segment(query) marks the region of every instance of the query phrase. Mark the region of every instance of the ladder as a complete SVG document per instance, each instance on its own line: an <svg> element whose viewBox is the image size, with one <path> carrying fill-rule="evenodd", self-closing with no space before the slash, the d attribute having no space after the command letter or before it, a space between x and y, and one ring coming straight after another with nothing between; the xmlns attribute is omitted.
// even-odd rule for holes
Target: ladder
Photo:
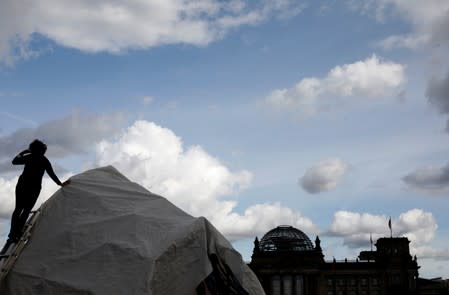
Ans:
<svg viewBox="0 0 449 295"><path fill-rule="evenodd" d="M0 253L0 286L18 258L20 254L28 242L31 236L31 231L33 227L41 213L40 207L38 210L32 212L25 225L23 234L17 243L12 243L7 241Z"/></svg>

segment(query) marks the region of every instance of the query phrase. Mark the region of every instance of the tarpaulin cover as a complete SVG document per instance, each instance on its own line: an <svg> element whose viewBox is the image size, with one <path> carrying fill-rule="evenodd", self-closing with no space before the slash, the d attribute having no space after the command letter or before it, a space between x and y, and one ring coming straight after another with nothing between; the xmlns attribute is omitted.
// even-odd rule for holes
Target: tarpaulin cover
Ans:
<svg viewBox="0 0 449 295"><path fill-rule="evenodd" d="M191 295L196 294L196 287L213 271L209 258L212 253L229 267L235 277L249 294L264 294L262 287L256 277L242 260L241 256L213 225L204 217L195 218L189 215L162 197L151 193L141 186L129 180L114 168L110 166L92 170L73 176L71 184L59 190L41 206L42 212L33 229L31 238L3 283L0 287L0 294L8 295L37 294L118 294Z"/></svg>

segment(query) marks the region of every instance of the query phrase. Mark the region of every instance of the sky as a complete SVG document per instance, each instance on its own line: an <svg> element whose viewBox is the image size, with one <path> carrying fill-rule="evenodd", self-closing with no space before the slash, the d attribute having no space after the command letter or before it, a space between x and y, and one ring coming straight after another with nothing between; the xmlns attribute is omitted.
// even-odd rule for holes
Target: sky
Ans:
<svg viewBox="0 0 449 295"><path fill-rule="evenodd" d="M291 225L305 232L313 242L319 234L326 259L355 259L360 251L370 249L370 240L391 235L387 223L391 217L393 236L408 236L412 255L417 255L421 277L449 277L449 93L449 0L185 0L43 1L0 0L0 240L5 241L14 204L15 185L23 167L11 165L11 159L37 137L48 144L47 155L62 180L91 168L112 165L131 180L164 197L194 216L205 216L229 239L246 260L250 261L254 238L279 225ZM59 188L46 176L37 207Z"/></svg>

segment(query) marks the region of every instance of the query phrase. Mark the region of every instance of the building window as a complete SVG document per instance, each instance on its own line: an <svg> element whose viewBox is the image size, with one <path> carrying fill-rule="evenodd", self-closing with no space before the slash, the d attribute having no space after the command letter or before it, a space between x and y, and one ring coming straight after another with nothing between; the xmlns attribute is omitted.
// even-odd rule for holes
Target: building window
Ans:
<svg viewBox="0 0 449 295"><path fill-rule="evenodd" d="M333 291L329 291L328 290L327 295L334 295Z"/></svg>
<svg viewBox="0 0 449 295"><path fill-rule="evenodd" d="M343 286L344 284L344 280L342 279L338 279L338 284L339 286Z"/></svg>
<svg viewBox="0 0 449 295"><path fill-rule="evenodd" d="M304 285L303 278L303 277L299 275L295 276L295 294L298 295L302 295L304 294L304 290L303 283Z"/></svg>
<svg viewBox="0 0 449 295"><path fill-rule="evenodd" d="M292 295L293 288L292 287L292 276L290 275L287 275L283 276L283 295Z"/></svg>
<svg viewBox="0 0 449 295"><path fill-rule="evenodd" d="M400 276L401 275L397 275L397 274L393 276L393 284L398 285L401 283Z"/></svg>
<svg viewBox="0 0 449 295"><path fill-rule="evenodd" d="M276 275L272 277L271 284L271 294L274 295L281 295L281 285L280 276L278 275Z"/></svg>
<svg viewBox="0 0 449 295"><path fill-rule="evenodd" d="M374 286L378 286L378 279L376 278L372 278L372 285Z"/></svg>
<svg viewBox="0 0 449 295"><path fill-rule="evenodd" d="M356 284L356 280L354 279L350 279L350 284L351 286L355 286Z"/></svg>
<svg viewBox="0 0 449 295"><path fill-rule="evenodd" d="M367 279L366 278L362 278L361 280L361 284L362 286L366 286L367 284Z"/></svg>

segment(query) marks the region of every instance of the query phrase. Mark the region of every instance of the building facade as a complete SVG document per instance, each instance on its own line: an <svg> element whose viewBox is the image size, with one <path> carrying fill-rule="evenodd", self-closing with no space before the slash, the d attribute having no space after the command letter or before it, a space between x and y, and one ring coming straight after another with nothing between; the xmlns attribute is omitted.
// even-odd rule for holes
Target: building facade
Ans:
<svg viewBox="0 0 449 295"><path fill-rule="evenodd" d="M404 237L381 238L377 240L375 251L362 251L356 260L332 261L325 261L319 237L315 238L315 244L312 243L308 236L298 229L290 226L279 226L265 234L260 241L256 237L252 258L249 265L259 279L267 295L396 295L419 294L418 285L418 266L416 257L412 258L409 251L409 240Z"/></svg>

